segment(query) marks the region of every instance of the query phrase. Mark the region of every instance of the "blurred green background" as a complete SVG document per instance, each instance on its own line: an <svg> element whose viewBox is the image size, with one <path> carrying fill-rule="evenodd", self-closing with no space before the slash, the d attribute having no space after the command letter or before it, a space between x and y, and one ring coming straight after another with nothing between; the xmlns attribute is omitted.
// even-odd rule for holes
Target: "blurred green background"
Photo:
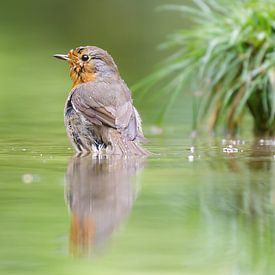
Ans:
<svg viewBox="0 0 275 275"><path fill-rule="evenodd" d="M195 143L189 138L191 126L191 100L186 92L170 111L162 135L155 135L151 128L158 110L153 97L147 96L136 104L143 118L146 136L150 141L148 148L157 154L147 159L141 164L126 169L123 163L104 160L98 162L91 159L79 164L73 156L63 125L63 106L71 86L67 65L51 57L56 53L65 53L71 48L82 45L95 45L106 49L114 58L124 79L130 87L152 71L167 54L156 48L172 30L183 27L185 20L173 13L156 12L157 7L171 1L163 0L149 0L37 1L18 1L1 2L0 33L0 77L1 81L0 104L0 274L196 274L273 274L275 253L274 218L275 193L274 180L274 141L232 140L214 140L205 136ZM99 219L110 221L114 211L123 209L128 213L124 219L114 221L119 232L99 232L104 245L89 258L74 258L70 253L70 240L73 211L85 218L85 212L93 201L101 204ZM105 181L107 191L96 198L85 197L86 192L81 189L82 184L87 187ZM114 191L108 175L113 177L117 182L128 181L121 193ZM118 203L107 207L113 193L118 197ZM131 185L134 191L130 200L124 199L123 194L131 193ZM76 190L68 189L69 184L75 185ZM174 0L173 3L185 3L185 1ZM110 168L113 174L107 174Z"/></svg>

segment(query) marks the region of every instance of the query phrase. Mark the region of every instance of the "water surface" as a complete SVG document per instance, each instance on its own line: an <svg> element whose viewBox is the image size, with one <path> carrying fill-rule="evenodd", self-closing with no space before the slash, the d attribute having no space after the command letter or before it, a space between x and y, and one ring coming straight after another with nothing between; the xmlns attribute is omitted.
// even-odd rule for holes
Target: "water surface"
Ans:
<svg viewBox="0 0 275 275"><path fill-rule="evenodd" d="M148 134L151 142L149 149L157 154L145 159L74 157L63 135L46 145L42 139L36 143L3 138L0 155L1 162L0 201L1 226L0 231L0 274L261 274L273 274L275 266L274 227L275 188L274 184L275 152L274 141L202 139L193 142L188 138L181 138L173 128L158 136Z"/></svg>

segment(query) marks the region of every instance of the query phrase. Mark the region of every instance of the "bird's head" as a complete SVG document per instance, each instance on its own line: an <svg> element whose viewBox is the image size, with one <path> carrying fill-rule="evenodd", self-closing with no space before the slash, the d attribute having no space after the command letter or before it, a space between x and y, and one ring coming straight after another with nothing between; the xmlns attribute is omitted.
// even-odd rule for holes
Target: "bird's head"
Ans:
<svg viewBox="0 0 275 275"><path fill-rule="evenodd" d="M67 61L70 67L70 76L73 82L74 87L82 83L93 81L97 78L102 78L115 77L119 76L117 67L112 58L107 52L97 47L93 46L87 46L83 47L79 47L75 49L70 50L68 54L57 54L53 56L56 58Z"/></svg>

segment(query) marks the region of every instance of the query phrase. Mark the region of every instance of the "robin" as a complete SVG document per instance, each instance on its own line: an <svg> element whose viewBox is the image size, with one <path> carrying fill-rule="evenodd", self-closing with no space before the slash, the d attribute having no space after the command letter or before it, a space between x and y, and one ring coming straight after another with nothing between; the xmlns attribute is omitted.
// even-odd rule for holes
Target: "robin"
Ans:
<svg viewBox="0 0 275 275"><path fill-rule="evenodd" d="M92 152L97 153L104 152L108 154L131 155L148 155L148 151L143 148L140 143L144 143L146 140L143 134L140 115L133 105L133 101L131 97L131 92L121 77L117 67L112 57L104 50L94 46L85 46L70 50L67 55L59 54L54 55L54 57L67 61L70 67L70 76L73 82L73 87L69 95L65 105L65 125L69 139L77 152L82 153Z"/></svg>

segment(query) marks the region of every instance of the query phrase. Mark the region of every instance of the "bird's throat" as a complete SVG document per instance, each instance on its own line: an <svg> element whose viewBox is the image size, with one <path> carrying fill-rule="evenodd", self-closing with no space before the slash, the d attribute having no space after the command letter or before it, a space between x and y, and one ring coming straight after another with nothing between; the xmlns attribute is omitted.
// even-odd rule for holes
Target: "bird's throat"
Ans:
<svg viewBox="0 0 275 275"><path fill-rule="evenodd" d="M83 67L71 67L70 72L70 76L73 82L73 88L82 83L91 82L91 81L95 81L96 78L95 73L92 69L88 69Z"/></svg>

